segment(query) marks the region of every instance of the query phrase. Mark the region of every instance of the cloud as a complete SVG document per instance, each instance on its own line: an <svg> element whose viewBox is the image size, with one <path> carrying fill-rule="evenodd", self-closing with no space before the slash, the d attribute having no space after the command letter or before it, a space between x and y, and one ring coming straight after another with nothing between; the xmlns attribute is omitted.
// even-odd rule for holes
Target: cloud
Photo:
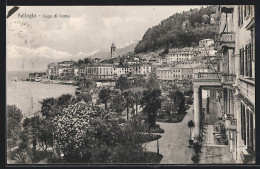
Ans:
<svg viewBox="0 0 260 169"><path fill-rule="evenodd" d="M12 59L25 58L29 59L30 58L36 58L34 57L41 58L50 58L54 60L58 59L62 59L71 58L72 56L73 55L67 52L59 51L49 47L43 46L39 48L35 49L23 47L11 45L10 45L8 46L7 47L7 59Z"/></svg>

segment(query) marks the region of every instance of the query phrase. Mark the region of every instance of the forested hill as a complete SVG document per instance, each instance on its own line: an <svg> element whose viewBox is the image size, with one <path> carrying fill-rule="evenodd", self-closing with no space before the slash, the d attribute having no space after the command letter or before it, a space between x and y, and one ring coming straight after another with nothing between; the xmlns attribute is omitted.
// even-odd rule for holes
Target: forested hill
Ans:
<svg viewBox="0 0 260 169"><path fill-rule="evenodd" d="M135 48L135 52L138 53L150 51L154 51L158 49L172 48L179 47L184 47L197 46L199 41L200 40L208 38L214 38L218 31L218 18L212 14L216 13L217 6L207 6L209 7L198 9L191 9L182 13L177 13L162 21L160 24L148 29L144 35L141 41L137 44Z"/></svg>

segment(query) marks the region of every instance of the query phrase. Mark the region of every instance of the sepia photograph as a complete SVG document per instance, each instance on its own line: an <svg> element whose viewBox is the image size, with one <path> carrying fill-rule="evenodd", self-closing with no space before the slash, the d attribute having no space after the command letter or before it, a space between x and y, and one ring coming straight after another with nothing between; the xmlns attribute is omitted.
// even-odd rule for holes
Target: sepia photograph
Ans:
<svg viewBox="0 0 260 169"><path fill-rule="evenodd" d="M255 5L149 5L73 6L17 6L6 6L6 132L5 145L6 165L11 166L23 164L32 165L62 165L81 164L85 165L134 164L170 164L174 165L227 164L256 164L255 103Z"/></svg>

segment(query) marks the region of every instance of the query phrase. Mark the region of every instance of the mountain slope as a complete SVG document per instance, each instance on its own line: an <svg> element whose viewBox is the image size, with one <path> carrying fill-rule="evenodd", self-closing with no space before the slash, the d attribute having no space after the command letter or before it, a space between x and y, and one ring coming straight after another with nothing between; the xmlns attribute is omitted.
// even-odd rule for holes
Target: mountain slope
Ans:
<svg viewBox="0 0 260 169"><path fill-rule="evenodd" d="M177 13L164 20L159 24L147 30L142 39L137 45L134 52L138 53L150 51L154 51L158 49L180 47L185 47L194 46L198 45L199 40L207 38L214 38L218 31L217 19L214 15L216 12L216 6L211 6L199 9L191 9L182 13Z"/></svg>

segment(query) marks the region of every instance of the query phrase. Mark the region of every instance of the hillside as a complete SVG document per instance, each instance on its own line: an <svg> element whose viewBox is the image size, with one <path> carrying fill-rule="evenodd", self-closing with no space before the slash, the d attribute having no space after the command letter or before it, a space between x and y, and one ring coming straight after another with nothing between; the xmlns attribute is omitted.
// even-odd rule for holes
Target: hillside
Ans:
<svg viewBox="0 0 260 169"><path fill-rule="evenodd" d="M199 41L206 38L214 38L218 31L218 18L211 14L216 14L216 6L209 6L209 7L198 9L191 9L182 13L177 13L164 20L159 24L147 30L142 39L135 48L135 53L140 53L150 51L154 51L158 49L172 48L179 47L184 47L197 46Z"/></svg>

